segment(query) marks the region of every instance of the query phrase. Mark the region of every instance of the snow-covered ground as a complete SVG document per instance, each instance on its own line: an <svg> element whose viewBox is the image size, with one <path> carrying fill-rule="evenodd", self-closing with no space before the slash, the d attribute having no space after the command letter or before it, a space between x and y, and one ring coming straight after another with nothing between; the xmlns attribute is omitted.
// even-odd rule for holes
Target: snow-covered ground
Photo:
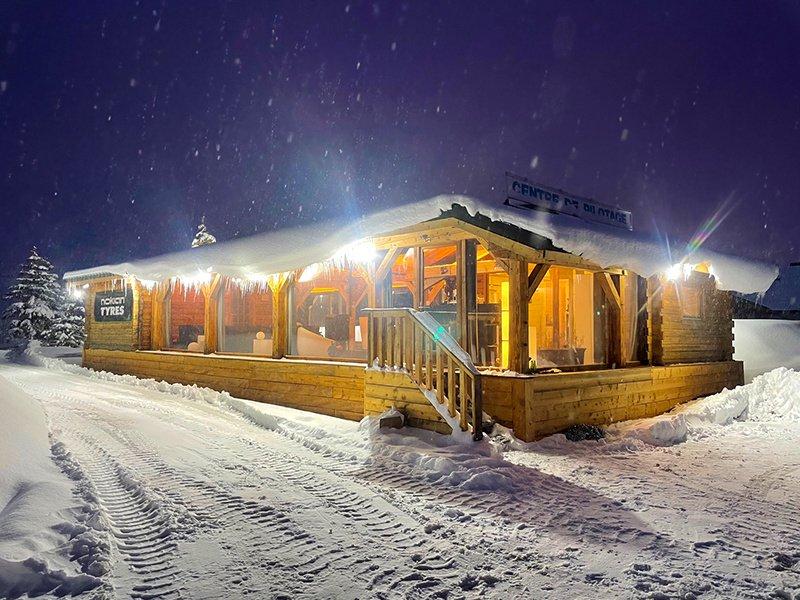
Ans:
<svg viewBox="0 0 800 600"><path fill-rule="evenodd" d="M548 597L561 598L797 598L800 593L800 413L800 374L790 371L774 372L744 388L688 406L681 413L620 428L604 441L574 444L557 435L535 444L456 444L449 438L412 430L384 434L370 420L360 424L238 399L212 391L93 372L46 357L34 365L0 364L0 460L0 596L18 596L30 590L86 591L83 597L302 598ZM685 428L682 443L663 447L645 443L678 441L662 434L679 420Z"/></svg>

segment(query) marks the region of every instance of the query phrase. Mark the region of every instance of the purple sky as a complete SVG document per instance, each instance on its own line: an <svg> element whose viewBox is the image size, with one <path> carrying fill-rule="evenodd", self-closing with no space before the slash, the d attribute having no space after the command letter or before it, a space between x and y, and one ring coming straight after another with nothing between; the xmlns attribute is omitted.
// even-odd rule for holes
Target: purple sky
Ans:
<svg viewBox="0 0 800 600"><path fill-rule="evenodd" d="M595 2L296 2L162 2L4 2L0 8L0 125L0 216L5 226L0 254L3 279L13 275L33 243L62 270L187 248L202 214L219 240L347 211L355 215L370 207L397 204L449 191L503 202L503 172L509 169L539 182L633 210L636 229L659 228L688 239L725 202L733 209L708 242L717 249L784 263L800 258L800 4L784 2L599 3Z"/></svg>

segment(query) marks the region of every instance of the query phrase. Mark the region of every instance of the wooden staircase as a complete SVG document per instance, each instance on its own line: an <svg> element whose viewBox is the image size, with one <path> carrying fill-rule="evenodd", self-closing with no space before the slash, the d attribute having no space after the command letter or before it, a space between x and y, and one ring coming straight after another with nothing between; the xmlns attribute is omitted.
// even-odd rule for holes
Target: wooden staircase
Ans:
<svg viewBox="0 0 800 600"><path fill-rule="evenodd" d="M403 371L408 376L449 424L463 431L471 431L474 441L480 441L483 436L482 426L483 418L481 376L470 357L432 315L409 308L365 309L368 315L368 363L375 368Z"/></svg>

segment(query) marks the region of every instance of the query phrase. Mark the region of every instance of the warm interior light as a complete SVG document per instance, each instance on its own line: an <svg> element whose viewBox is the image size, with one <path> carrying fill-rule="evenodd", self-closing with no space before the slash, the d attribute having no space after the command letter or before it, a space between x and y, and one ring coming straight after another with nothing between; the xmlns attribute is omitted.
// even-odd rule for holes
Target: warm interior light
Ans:
<svg viewBox="0 0 800 600"><path fill-rule="evenodd" d="M500 286L501 320L501 363L502 367L507 369L509 365L508 355L509 351L510 314L509 307L510 307L509 296L509 282L507 281L501 281Z"/></svg>

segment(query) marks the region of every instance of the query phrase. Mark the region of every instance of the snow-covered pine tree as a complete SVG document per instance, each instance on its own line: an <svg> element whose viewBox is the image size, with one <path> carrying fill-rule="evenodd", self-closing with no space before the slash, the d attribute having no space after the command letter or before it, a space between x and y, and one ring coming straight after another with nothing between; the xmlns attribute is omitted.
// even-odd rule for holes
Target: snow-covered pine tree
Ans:
<svg viewBox="0 0 800 600"><path fill-rule="evenodd" d="M8 337L17 340L36 340L50 345L52 327L59 311L62 292L52 264L38 254L35 246L28 259L21 265L19 275L5 297L10 302L3 315Z"/></svg>
<svg viewBox="0 0 800 600"><path fill-rule="evenodd" d="M216 238L209 232L207 230L205 223L205 217L203 217L200 224L198 225L196 234L192 242L191 247L194 248L205 245L216 243Z"/></svg>
<svg viewBox="0 0 800 600"><path fill-rule="evenodd" d="M76 300L62 289L60 306L55 317L50 333L46 342L48 345L74 347L80 347L85 340L85 309L82 301Z"/></svg>

